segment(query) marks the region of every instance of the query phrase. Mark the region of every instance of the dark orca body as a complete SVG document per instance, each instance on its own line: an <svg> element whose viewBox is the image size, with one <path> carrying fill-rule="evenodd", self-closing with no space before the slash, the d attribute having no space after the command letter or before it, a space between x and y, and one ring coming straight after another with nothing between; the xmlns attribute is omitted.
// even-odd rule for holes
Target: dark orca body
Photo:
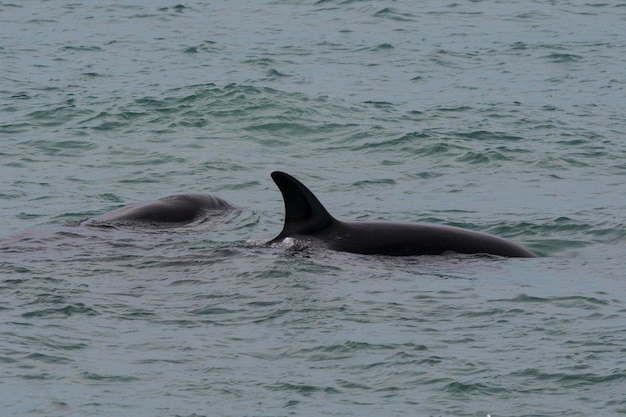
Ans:
<svg viewBox="0 0 626 417"><path fill-rule="evenodd" d="M155 200L138 203L123 207L82 223L94 226L115 226L119 225L165 227L175 227L185 225L201 219L208 219L214 216L237 209L221 198L204 194L191 193L174 195Z"/></svg>
<svg viewBox="0 0 626 417"><path fill-rule="evenodd" d="M281 233L268 243L280 243L286 238L292 238L312 245L324 247L332 250L362 254L370 254L404 256L419 255L439 255L450 252L466 254L489 254L510 257L536 257L533 253L521 246L502 238L479 232L471 231L456 227L415 223L369 222L341 222L332 217L311 191L290 175L280 172L272 172L272 177L283 195L286 213L284 227Z"/></svg>

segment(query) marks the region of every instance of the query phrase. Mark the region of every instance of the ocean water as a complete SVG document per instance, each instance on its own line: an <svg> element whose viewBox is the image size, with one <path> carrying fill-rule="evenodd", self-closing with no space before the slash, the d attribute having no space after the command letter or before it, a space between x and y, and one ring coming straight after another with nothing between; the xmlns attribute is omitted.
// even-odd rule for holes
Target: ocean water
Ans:
<svg viewBox="0 0 626 417"><path fill-rule="evenodd" d="M251 1L179 2L137 0L130 2L0 1L0 304L0 416L591 416L626 416L626 224L626 76L626 4L622 2L474 1ZM282 230L283 201L269 174L276 169L288 172L306 184L338 219L413 221L449 224L500 235L526 246L542 256L532 259L459 256L393 258L264 245ZM242 209L221 220L170 230L96 229L75 224L127 204L182 192L202 192L220 196Z"/></svg>

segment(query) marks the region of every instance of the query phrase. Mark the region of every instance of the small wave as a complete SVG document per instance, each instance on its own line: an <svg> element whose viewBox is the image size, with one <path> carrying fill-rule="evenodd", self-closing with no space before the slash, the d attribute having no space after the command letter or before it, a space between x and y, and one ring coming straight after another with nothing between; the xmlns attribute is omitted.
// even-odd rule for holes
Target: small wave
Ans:
<svg viewBox="0 0 626 417"><path fill-rule="evenodd" d="M79 157L86 153L88 153L98 148L99 146L91 141L73 140L57 140L53 141L49 140L33 140L25 143L32 147L36 151L38 151L45 155L65 157Z"/></svg>
<svg viewBox="0 0 626 417"><path fill-rule="evenodd" d="M234 314L240 312L240 310L229 309L227 308L217 307L209 306L211 307L206 307L190 311L191 314L198 315L215 315Z"/></svg>
<svg viewBox="0 0 626 417"><path fill-rule="evenodd" d="M560 64L567 63L572 63L577 62L583 59L581 56L573 54L553 53L548 55L542 57L542 58L551 62Z"/></svg>
<svg viewBox="0 0 626 417"><path fill-rule="evenodd" d="M551 373L533 368L530 368L512 373L513 376L536 379L540 385L545 385L546 381L556 382L560 386L568 388L574 388L588 386L595 386L602 384L612 387L626 380L626 372L619 370L608 374L586 373L573 373L557 372Z"/></svg>
<svg viewBox="0 0 626 417"><path fill-rule="evenodd" d="M460 382L457 381L450 383L443 387L443 390L449 392L453 394L460 394L483 395L488 396L499 393L508 392L507 389L492 384L478 383L474 383Z"/></svg>
<svg viewBox="0 0 626 417"><path fill-rule="evenodd" d="M86 51L90 52L94 51L99 52L104 50L100 47L96 46L66 46L62 48L64 49L62 50L71 51L75 51L84 52Z"/></svg>
<svg viewBox="0 0 626 417"><path fill-rule="evenodd" d="M612 303L612 301L600 298L584 296L547 297L543 297L531 296L526 294L522 294L510 299L490 300L493 301L529 304L552 304L559 307L565 308L586 309L590 309L594 310Z"/></svg>
<svg viewBox="0 0 626 417"><path fill-rule="evenodd" d="M61 126L92 113L90 110L81 110L77 109L73 99L65 101L63 104L42 110L36 110L31 112L26 115L26 118L31 121L32 126L51 127Z"/></svg>
<svg viewBox="0 0 626 417"><path fill-rule="evenodd" d="M24 357L24 359L36 361L49 364L68 364L74 361L70 359L58 356L44 354L38 353L31 353Z"/></svg>
<svg viewBox="0 0 626 417"><path fill-rule="evenodd" d="M200 52L205 52L212 53L221 51L224 48L217 46L217 42L207 40L197 45L188 47L182 52L187 53L192 53L194 54Z"/></svg>
<svg viewBox="0 0 626 417"><path fill-rule="evenodd" d="M138 380L138 378L133 376L125 375L107 375L89 372L83 372L81 375L82 378L86 380L113 383L123 383L134 382Z"/></svg>
<svg viewBox="0 0 626 417"><path fill-rule="evenodd" d="M281 72L275 69L271 68L266 71L266 78L269 80L274 80L285 77L289 77L290 75Z"/></svg>
<svg viewBox="0 0 626 417"><path fill-rule="evenodd" d="M73 305L68 305L63 307L57 308L50 308L30 311L21 315L24 318L38 318L63 317L67 317L77 315L81 315L94 316L99 314L96 310L86 306L81 303Z"/></svg>
<svg viewBox="0 0 626 417"><path fill-rule="evenodd" d="M414 14L405 11L401 11L395 8L386 7L374 13L375 17L388 19L401 22L410 21L415 21L416 18Z"/></svg>
<svg viewBox="0 0 626 417"><path fill-rule="evenodd" d="M487 150L480 152L470 151L459 157L456 161L468 163L474 165L479 165L488 164L497 161L508 161L512 159L503 153L496 150Z"/></svg>
<svg viewBox="0 0 626 417"><path fill-rule="evenodd" d="M308 396L315 393L322 392L328 394L337 394L341 392L341 391L333 387L325 386L318 386L306 384L283 383L269 386L270 389L274 391L294 391L302 395Z"/></svg>
<svg viewBox="0 0 626 417"><path fill-rule="evenodd" d="M427 346L413 343L397 344L373 344L365 342L353 341L346 341L344 344L321 345L303 349L299 352L307 355L309 360L316 361L331 360L336 359L338 354L347 355L360 351L383 351L396 352L393 356L396 360L405 360L406 357L401 358L396 355L406 355L406 352L427 350ZM397 352L399 349L402 352Z"/></svg>

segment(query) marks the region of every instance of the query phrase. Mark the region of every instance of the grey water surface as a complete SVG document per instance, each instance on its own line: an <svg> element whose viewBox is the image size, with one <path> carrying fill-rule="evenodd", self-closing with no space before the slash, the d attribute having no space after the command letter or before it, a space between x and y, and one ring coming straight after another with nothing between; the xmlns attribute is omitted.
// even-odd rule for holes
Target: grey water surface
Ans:
<svg viewBox="0 0 626 417"><path fill-rule="evenodd" d="M474 1L153 1L0 1L0 365L0 416L626 416L626 137L626 4L622 2ZM392 258L263 245L282 230L283 201L269 174L276 169L288 172L306 184L338 219L413 221L448 224L495 234L524 245L542 256L535 259L460 256ZM183 192L216 194L242 209L224 219L165 230L77 227L78 223L124 205Z"/></svg>

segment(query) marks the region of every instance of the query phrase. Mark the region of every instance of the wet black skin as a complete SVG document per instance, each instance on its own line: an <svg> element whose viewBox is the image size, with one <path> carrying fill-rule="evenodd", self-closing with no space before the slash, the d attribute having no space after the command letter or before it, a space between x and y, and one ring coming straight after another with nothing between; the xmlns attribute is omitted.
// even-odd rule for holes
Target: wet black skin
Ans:
<svg viewBox="0 0 626 417"><path fill-rule="evenodd" d="M174 195L155 200L138 203L123 207L82 223L88 225L141 225L170 227L184 225L205 217L216 215L236 209L235 207L221 198L205 194L197 194L193 193Z"/></svg>
<svg viewBox="0 0 626 417"><path fill-rule="evenodd" d="M466 254L488 254L506 257L519 257L528 258L537 256L524 247L499 237L483 233L450 226L415 223L371 222L343 222L332 217L311 191L296 179L284 172L272 172L272 177L283 195L286 213L284 227L281 233L268 243L280 243L286 238L292 238L312 246L317 246L344 252L398 256L427 255L440 255L451 252Z"/></svg>

